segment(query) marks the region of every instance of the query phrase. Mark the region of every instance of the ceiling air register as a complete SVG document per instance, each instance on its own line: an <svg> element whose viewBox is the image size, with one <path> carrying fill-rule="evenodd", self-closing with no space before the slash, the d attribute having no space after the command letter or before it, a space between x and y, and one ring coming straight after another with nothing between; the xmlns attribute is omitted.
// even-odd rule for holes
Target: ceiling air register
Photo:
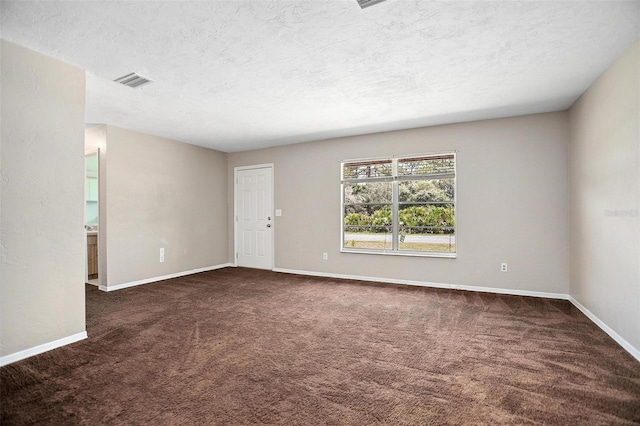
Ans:
<svg viewBox="0 0 640 426"><path fill-rule="evenodd" d="M153 81L135 73L132 73L116 79L113 81L122 84L129 87L136 88L150 83Z"/></svg>
<svg viewBox="0 0 640 426"><path fill-rule="evenodd" d="M369 7L382 2L386 0L357 0L359 5L361 8L362 9Z"/></svg>

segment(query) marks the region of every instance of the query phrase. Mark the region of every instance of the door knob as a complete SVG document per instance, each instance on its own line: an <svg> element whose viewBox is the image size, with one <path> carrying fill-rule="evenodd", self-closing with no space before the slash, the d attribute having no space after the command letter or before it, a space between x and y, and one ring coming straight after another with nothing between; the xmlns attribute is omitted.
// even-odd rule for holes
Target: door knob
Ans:
<svg viewBox="0 0 640 426"><path fill-rule="evenodd" d="M269 228L271 227L271 224L268 224L266 225L268 229Z"/></svg>

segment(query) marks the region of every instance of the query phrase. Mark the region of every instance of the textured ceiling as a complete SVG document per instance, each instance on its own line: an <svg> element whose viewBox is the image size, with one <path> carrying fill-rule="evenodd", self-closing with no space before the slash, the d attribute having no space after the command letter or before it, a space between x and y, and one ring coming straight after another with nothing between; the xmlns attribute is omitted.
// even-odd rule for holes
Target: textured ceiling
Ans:
<svg viewBox="0 0 640 426"><path fill-rule="evenodd" d="M389 0L362 11L355 0L246 1L88 1L2 2L1 37L87 70L87 122L111 124L229 152L341 136L566 109L640 34L640 2L610 1L469 1ZM110 80L134 71L156 82L136 90L120 85Z"/></svg>

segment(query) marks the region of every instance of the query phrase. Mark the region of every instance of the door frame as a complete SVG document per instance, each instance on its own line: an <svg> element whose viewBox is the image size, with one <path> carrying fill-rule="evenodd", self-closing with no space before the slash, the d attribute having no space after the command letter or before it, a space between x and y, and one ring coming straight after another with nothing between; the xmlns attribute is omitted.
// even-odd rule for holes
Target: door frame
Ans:
<svg viewBox="0 0 640 426"><path fill-rule="evenodd" d="M233 212L234 236L233 265L237 268L238 264L238 213L237 209L238 195L237 191L238 183L238 172L246 170L271 168L271 216L273 219L271 228L272 232L271 241L271 270L275 269L275 234L276 226L274 213L275 209L274 198L275 190L274 180L275 170L274 163L256 164L255 165L234 167L234 178L233 182L234 190L234 208Z"/></svg>
<svg viewBox="0 0 640 426"><path fill-rule="evenodd" d="M84 225L87 226L87 182L86 161L87 157L95 155L97 160L97 165L96 178L98 186L98 232L96 236L96 242L99 252L97 260L98 262L98 283L100 283L100 249L99 251L100 243L100 232L102 219L102 215L100 215L100 194L102 185L100 185L100 148L90 151L86 151L84 156L85 160L84 187ZM85 283L89 282L88 273L89 270L88 265L88 239L87 230L85 226L84 231L85 236L84 243L85 273Z"/></svg>

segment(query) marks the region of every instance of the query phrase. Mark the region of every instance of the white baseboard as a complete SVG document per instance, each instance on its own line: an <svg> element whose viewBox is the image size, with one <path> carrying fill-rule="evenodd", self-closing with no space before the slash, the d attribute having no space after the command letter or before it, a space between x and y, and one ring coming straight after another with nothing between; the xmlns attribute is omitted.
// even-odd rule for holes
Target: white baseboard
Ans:
<svg viewBox="0 0 640 426"><path fill-rule="evenodd" d="M352 275L320 272L295 270L279 268L274 268L273 271L278 272L305 275L323 277L347 279L396 284L400 284L425 287L483 292L523 296L528 296L566 300L570 297L566 294L542 292L486 287L429 282L409 280Z"/></svg>
<svg viewBox="0 0 640 426"><path fill-rule="evenodd" d="M632 345L623 338L579 302L571 296L569 296L569 301L594 323L598 326L605 332L636 359L636 360L640 361L640 350Z"/></svg>
<svg viewBox="0 0 640 426"><path fill-rule="evenodd" d="M55 341L43 344L11 354L1 357L0 358L0 367L43 353L87 338L87 332L84 331Z"/></svg>
<svg viewBox="0 0 640 426"><path fill-rule="evenodd" d="M484 287L427 282L363 276L329 273L310 271L295 270L280 268L274 268L273 271L278 272L312 276L347 279L396 284L401 284L417 286L449 289L475 291L502 294L548 298L563 300L568 300L586 316L606 333L635 358L640 362L640 351L628 342L570 295L566 294L507 289L500 288Z"/></svg>
<svg viewBox="0 0 640 426"><path fill-rule="evenodd" d="M150 278L132 282L120 284L112 286L108 286L100 285L99 289L107 292L150 283L184 276L198 273L210 271L227 267L235 266L231 263L226 263L197 269L170 274L168 275Z"/></svg>
<svg viewBox="0 0 640 426"><path fill-rule="evenodd" d="M624 339L572 296L565 294L483 287L416 281L351 275L286 269L282 268L273 268L274 272L333 278L360 280L365 281L450 289L476 291L503 294L538 297L568 300L586 316L605 332L637 360L640 361L640 351ZM87 338L87 331L73 335L11 354L0 357L0 367L19 361L26 358L82 340ZM122 284L105 289L100 286L101 290L109 291L187 275L235 266L232 262L159 277Z"/></svg>

